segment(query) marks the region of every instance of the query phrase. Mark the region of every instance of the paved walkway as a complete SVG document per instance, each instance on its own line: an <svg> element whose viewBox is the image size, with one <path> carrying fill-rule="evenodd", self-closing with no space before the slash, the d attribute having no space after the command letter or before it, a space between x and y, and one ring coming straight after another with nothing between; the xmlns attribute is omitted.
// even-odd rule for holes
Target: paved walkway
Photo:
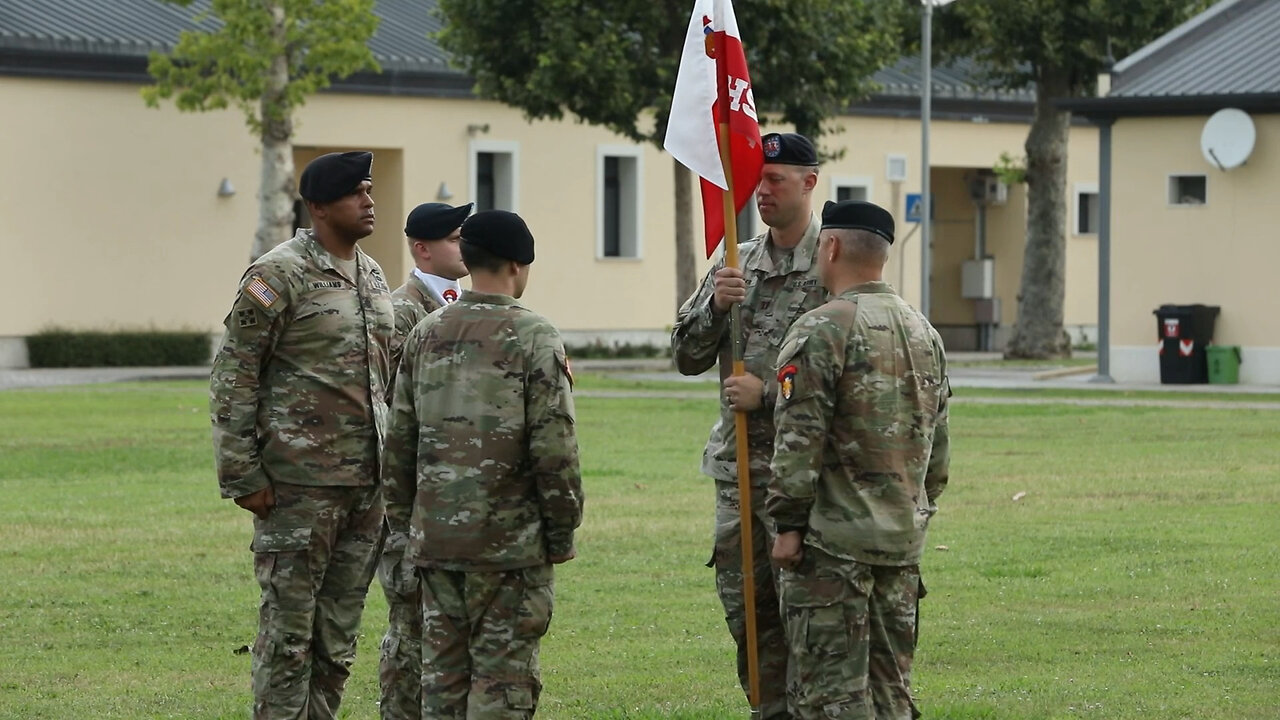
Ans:
<svg viewBox="0 0 1280 720"><path fill-rule="evenodd" d="M1184 397L1155 399L1124 397L1063 398L1055 397L978 397L959 394L956 402L994 404L1067 404L1081 406L1112 406L1280 410L1280 386L1119 384L1091 382L1095 372L1086 366L1053 369L1049 366L998 367L990 364L1000 356L993 354L957 353L948 356L952 362L952 385L959 390L970 388L1020 390L1060 389L1110 391L1152 391L1177 393ZM0 390L135 381L208 379L209 367L0 369ZM668 359L640 359L636 360L579 360L572 364L577 372L609 372L623 378L636 380L695 383L716 380L716 370L694 377L686 377L674 372ZM715 398L716 394L700 388L684 391L583 390L578 393L582 397L619 398L641 397L658 398ZM1205 393L1245 393L1274 395L1275 401L1227 401L1195 397Z"/></svg>

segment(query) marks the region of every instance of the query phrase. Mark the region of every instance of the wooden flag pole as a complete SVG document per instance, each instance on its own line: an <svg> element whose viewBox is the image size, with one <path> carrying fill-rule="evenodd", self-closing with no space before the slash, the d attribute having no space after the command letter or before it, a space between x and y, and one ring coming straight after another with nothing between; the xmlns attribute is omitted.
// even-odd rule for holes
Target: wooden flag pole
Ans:
<svg viewBox="0 0 1280 720"><path fill-rule="evenodd" d="M760 705L760 687L756 622L756 607L753 538L753 515L751 498L750 461L746 412L735 410L735 427L737 470L740 507L740 524L742 555L742 569L748 673L748 698L755 717ZM727 267L739 267L729 122L723 121L719 124L718 143L727 186L724 193L725 261ZM737 302L731 308L732 376L745 375L743 338L741 328L741 307Z"/></svg>

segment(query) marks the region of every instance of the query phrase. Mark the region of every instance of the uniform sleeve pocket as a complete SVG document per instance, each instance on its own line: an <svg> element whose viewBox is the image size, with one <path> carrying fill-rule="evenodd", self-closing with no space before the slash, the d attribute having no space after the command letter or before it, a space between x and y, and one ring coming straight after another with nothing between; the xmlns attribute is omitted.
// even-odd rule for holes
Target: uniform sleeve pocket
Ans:
<svg viewBox="0 0 1280 720"><path fill-rule="evenodd" d="M250 548L253 552L270 553L301 551L308 549L310 544L311 532L311 527L296 528L264 529L256 533Z"/></svg>

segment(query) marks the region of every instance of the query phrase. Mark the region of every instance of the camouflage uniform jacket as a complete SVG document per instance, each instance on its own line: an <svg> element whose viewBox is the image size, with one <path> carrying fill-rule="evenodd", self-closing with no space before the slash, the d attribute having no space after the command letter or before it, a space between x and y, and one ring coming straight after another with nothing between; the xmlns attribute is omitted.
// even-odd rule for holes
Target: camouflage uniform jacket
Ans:
<svg viewBox="0 0 1280 720"><path fill-rule="evenodd" d="M464 291L460 299L419 323L407 338L399 377L396 383L383 471L387 504L387 518L394 545L396 534L408 534L406 559L420 566L472 572L501 571L545 564L549 555L568 555L581 520L583 503L570 375L560 335L548 321L507 296Z"/></svg>
<svg viewBox="0 0 1280 720"><path fill-rule="evenodd" d="M948 481L949 454L948 401L950 390L942 341L929 322L882 281L857 285L827 304L804 315L791 329L777 359L780 388L775 417L778 432L766 507L780 529L807 528L805 543L842 558L875 565L905 566L918 563L929 520Z"/></svg>
<svg viewBox="0 0 1280 720"><path fill-rule="evenodd" d="M763 406L747 415L751 483L756 486L767 485L774 433L772 402L776 395L774 361L788 328L797 318L825 302L827 295L819 280L815 255L820 222L813 216L803 238L776 267L770 256L767 232L740 246L740 258L747 283L746 297L741 306L742 329L745 336L744 359L745 371L765 381ZM723 254L705 277L698 291L680 309L672 335L672 352L678 370L685 375L699 375L718 362L722 382L732 372L732 350L729 313L718 315L712 311L715 272L724 266ZM720 417L713 427L703 457L701 472L717 480L737 482L735 416L722 395L720 399Z"/></svg>
<svg viewBox="0 0 1280 720"><path fill-rule="evenodd" d="M366 486L378 482L377 456L385 430L389 347L394 321L389 288L377 263L357 248L357 278L354 284L337 269L331 256L315 239L310 229L300 229L294 238L265 253L243 275L211 372L211 413L217 472L223 498L241 497L278 482L312 486Z"/></svg>
<svg viewBox="0 0 1280 720"><path fill-rule="evenodd" d="M395 331L390 350L392 378L387 385L394 386L394 377L401 359L403 343L411 330L425 317L442 306L432 295L430 291L416 274L411 273L404 284L392 292L391 298L393 303L395 319Z"/></svg>

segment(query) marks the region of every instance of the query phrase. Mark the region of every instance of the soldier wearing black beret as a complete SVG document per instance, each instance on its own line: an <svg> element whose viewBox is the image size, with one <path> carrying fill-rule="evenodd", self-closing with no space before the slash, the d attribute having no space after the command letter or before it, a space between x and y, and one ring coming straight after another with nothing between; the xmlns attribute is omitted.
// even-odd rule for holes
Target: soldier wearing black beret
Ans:
<svg viewBox="0 0 1280 720"><path fill-rule="evenodd" d="M919 566L928 524L949 478L948 381L943 343L933 326L881 279L895 231L892 215L870 202L849 201L825 204L817 258L822 282L833 299L800 317L789 329L775 364L779 388L774 418L776 427L766 508L777 529L771 557L780 569L780 590L794 676L804 679L790 688L791 713L798 718L849 716L885 718L919 717L910 688L910 670L916 643L918 599L923 595ZM847 648L842 657L815 657L813 646ZM819 627L817 614L833 612L844 621Z"/></svg>
<svg viewBox="0 0 1280 720"><path fill-rule="evenodd" d="M389 347L394 327L391 295L379 265L357 245L375 229L370 152L322 154L303 170L298 191L306 202L313 223L256 259L243 276L211 369L211 414L218 478L222 495L254 514L254 568L261 592L253 660L254 718L336 717L355 654L361 611L375 569L384 516L379 480L379 447L385 431L389 377Z"/></svg>
<svg viewBox="0 0 1280 720"><path fill-rule="evenodd" d="M418 205L407 215L404 231L414 266L406 282L392 293L395 315L395 333L391 348L393 379L400 360L404 341L413 327L434 311L457 300L462 291L459 280L469 274L461 254L460 227L473 208L471 203L455 207L444 203L432 202ZM421 592L416 574L407 571L402 561L409 538L399 534L387 534L378 569L378 577L388 604L388 630L383 642L379 665L380 696L379 707L383 718L417 718L421 711Z"/></svg>
<svg viewBox="0 0 1280 720"><path fill-rule="evenodd" d="M760 716L765 720L789 718L786 698L788 654L782 618L779 613L775 577L768 555L774 527L764 512L764 494L773 435L772 410L777 392L773 362L788 327L802 314L824 303L828 299L817 274L816 254L820 224L813 212L813 195L819 176L819 158L812 141L797 133L772 133L762 136L763 165L755 203L767 231L740 246L740 267L727 267L721 258L705 277L699 289L680 309L672 335L672 354L679 372L696 376L719 364L722 386L720 413L703 453L702 472L714 479L716 495L714 563L717 589L738 654L738 673L744 692L748 690L747 615L743 599L742 547L737 472L737 463L748 463L750 469L758 660L760 687ZM735 413L746 413L749 457L738 457ZM743 342L744 375L729 376L734 340ZM729 313L735 303L742 308L741 337L731 337Z"/></svg>
<svg viewBox="0 0 1280 720"><path fill-rule="evenodd" d="M582 517L582 493L569 369L558 330L520 302L534 257L534 238L523 220L513 213L489 209L469 217L461 226L462 252L471 274L471 287L457 301L426 317L407 336L395 391L386 446L384 482L389 531L408 538L405 561L416 566L422 597L422 718L533 718L541 689L537 659L540 640L552 620L554 566L575 558L574 533Z"/></svg>

